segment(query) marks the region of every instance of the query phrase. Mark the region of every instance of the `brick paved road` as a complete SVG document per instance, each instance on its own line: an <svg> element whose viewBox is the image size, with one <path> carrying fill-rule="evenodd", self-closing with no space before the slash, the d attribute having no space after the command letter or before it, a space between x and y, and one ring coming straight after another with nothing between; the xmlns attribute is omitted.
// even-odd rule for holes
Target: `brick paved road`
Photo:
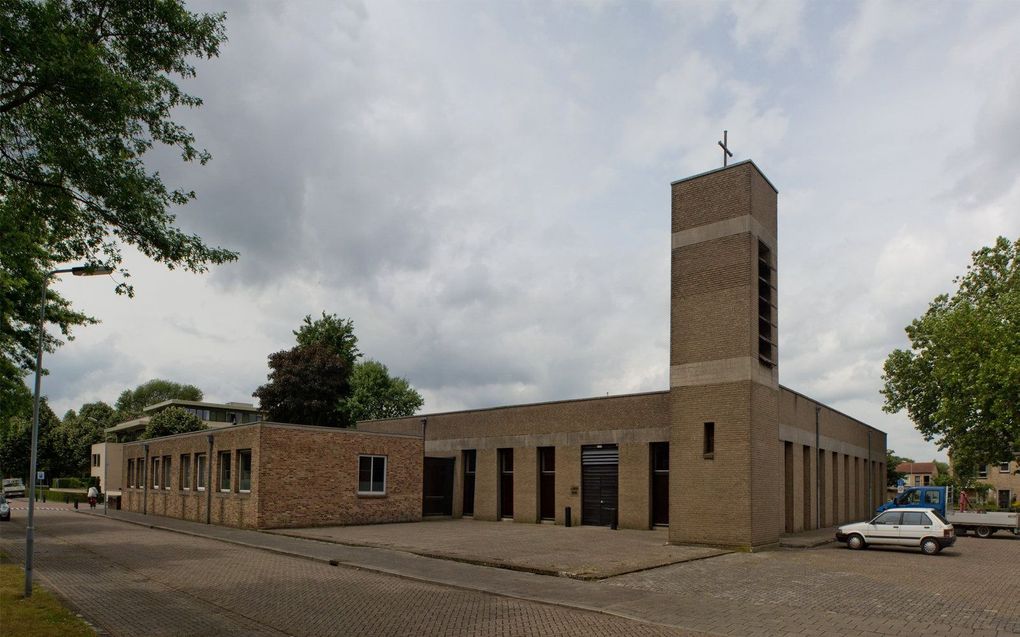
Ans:
<svg viewBox="0 0 1020 637"><path fill-rule="evenodd" d="M239 546L67 512L41 511L37 514L36 574L95 624L115 635L576 635L680 635L689 633L601 614L496 596L320 563ZM0 527L0 547L16 560L23 560L23 518Z"/></svg>
<svg viewBox="0 0 1020 637"><path fill-rule="evenodd" d="M617 577L599 584L668 593L701 600L702 609L678 618L676 623L692 629L746 635L757 629L769 634L793 633L845 635L866 634L913 635L997 635L1020 634L1020 538L996 536L990 539L960 538L954 547L937 556L924 556L917 549L875 548L855 553L836 543L819 549L730 555ZM671 621L667 613L660 621Z"/></svg>

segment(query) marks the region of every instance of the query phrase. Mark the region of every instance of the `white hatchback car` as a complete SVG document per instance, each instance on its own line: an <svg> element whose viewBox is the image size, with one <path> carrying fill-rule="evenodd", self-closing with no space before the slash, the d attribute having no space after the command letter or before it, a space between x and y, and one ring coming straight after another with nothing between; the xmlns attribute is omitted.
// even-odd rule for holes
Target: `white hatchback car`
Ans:
<svg viewBox="0 0 1020 637"><path fill-rule="evenodd" d="M925 554L934 555L955 543L956 537L952 524L932 509L909 508L894 508L883 512L870 521L841 526L837 530L836 541L845 542L849 548L857 550L866 548L870 544L882 544L906 546L919 546Z"/></svg>

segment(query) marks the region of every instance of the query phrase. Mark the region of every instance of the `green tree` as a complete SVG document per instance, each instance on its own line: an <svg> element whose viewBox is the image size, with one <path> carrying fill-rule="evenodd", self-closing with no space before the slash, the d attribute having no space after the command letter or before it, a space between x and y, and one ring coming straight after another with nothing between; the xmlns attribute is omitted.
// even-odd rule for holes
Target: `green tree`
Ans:
<svg viewBox="0 0 1020 637"><path fill-rule="evenodd" d="M147 439L177 434L203 430L208 427L198 416L178 407L169 407L153 415L142 434L140 439Z"/></svg>
<svg viewBox="0 0 1020 637"><path fill-rule="evenodd" d="M886 463L887 475L887 486L896 486L897 481L907 474L896 470L897 466L905 462L914 462L914 460L909 458L897 456L892 449L887 449L887 459Z"/></svg>
<svg viewBox="0 0 1020 637"><path fill-rule="evenodd" d="M0 469L5 477L20 477L28 482L30 463L32 416L30 410L27 415L13 417L4 423L0 423ZM40 400L39 429L39 437L37 453L37 470L46 472L48 478L59 477L65 474L74 463L68 463L64 448L61 421L49 406L45 398Z"/></svg>
<svg viewBox="0 0 1020 637"><path fill-rule="evenodd" d="M175 148L184 161L205 163L210 155L195 146L194 137L171 117L182 108L199 106L202 100L183 91L175 81L196 75L190 59L215 57L224 38L224 14L197 14L187 11L179 0L149 0L145 2L111 2L107 0L5 0L0 7L0 239L0 346L5 363L0 368L4 384L19 381L24 370L34 370L40 288L45 274L60 262L122 264L121 246L131 245L154 261L196 272L238 257L233 251L207 246L201 238L176 228L172 207L183 205L195 196L191 191L167 188L158 173L145 168L144 155L156 145ZM72 327L96 322L51 289L48 293L45 316L68 339ZM61 342L57 335L47 334L44 348L52 352ZM121 282L116 292L132 294L131 286Z"/></svg>
<svg viewBox="0 0 1020 637"><path fill-rule="evenodd" d="M342 426L346 424L346 419L339 409L340 401L348 395L350 390L349 380L351 369L347 360L324 343L312 343L271 354L269 358L269 382L259 387L253 394L260 402L261 409L268 412L271 420L283 422L323 426Z"/></svg>
<svg viewBox="0 0 1020 637"><path fill-rule="evenodd" d="M303 347L318 343L325 345L340 356L347 362L348 368L353 369L358 358L362 356L357 346L357 338L354 333L353 320L340 318L336 315L322 312L322 318L313 321L310 314L304 317L302 326L294 332L298 346Z"/></svg>
<svg viewBox="0 0 1020 637"><path fill-rule="evenodd" d="M119 420L125 420L142 415L144 407L168 400L174 399L194 401L201 401L203 397L203 392L195 386L162 379L154 379L140 385L133 390L126 390L120 394L115 404Z"/></svg>
<svg viewBox="0 0 1020 637"><path fill-rule="evenodd" d="M88 475L92 445L105 439L105 429L117 423L118 419L115 410L103 401L84 404L77 413L71 410L66 413L59 427L60 444L67 463L77 469L72 475Z"/></svg>
<svg viewBox="0 0 1020 637"><path fill-rule="evenodd" d="M386 366L374 360L368 360L356 364L350 378L350 395L341 401L340 409L349 425L364 420L401 417L413 415L423 404L423 397L402 377L391 377Z"/></svg>
<svg viewBox="0 0 1020 637"><path fill-rule="evenodd" d="M936 441L940 449L951 448L956 468L969 468L1010 458L1020 447L1020 242L999 237L994 245L974 252L972 263L964 275L955 279L958 289L952 296L944 294L935 298L924 315L914 321L905 329L912 348L894 350L884 363L884 381L885 411L894 413L905 409L926 440Z"/></svg>

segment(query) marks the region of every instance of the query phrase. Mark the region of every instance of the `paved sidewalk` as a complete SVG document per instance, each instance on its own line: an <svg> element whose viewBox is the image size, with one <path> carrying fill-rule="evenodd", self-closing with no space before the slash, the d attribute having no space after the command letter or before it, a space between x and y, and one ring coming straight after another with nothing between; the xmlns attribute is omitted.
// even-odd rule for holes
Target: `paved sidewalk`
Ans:
<svg viewBox="0 0 1020 637"><path fill-rule="evenodd" d="M925 556L915 549L849 551L839 544L803 551L774 551L752 554L736 553L649 570L595 582L589 582L427 558L400 551L328 543L276 534L191 523L175 519L116 512L118 518L324 562L339 564L457 588L599 612L687 630L728 635L812 634L851 637L885 635L929 637L936 635L987 637L1020 634L1020 597L1017 592L1016 564L1020 563L1020 540L961 538L953 548L937 556Z"/></svg>
<svg viewBox="0 0 1020 637"><path fill-rule="evenodd" d="M348 568L338 568L316 559L300 559L203 537L140 527L95 515L45 511L36 518L36 577L94 624L112 635L187 636L379 635L505 635L691 637L688 631L550 604L539 603ZM18 562L24 559L24 517L0 527L0 547ZM285 538L272 538L335 549L335 545ZM441 564L447 563L398 553L408 559ZM568 581L529 575L539 580Z"/></svg>
<svg viewBox="0 0 1020 637"><path fill-rule="evenodd" d="M363 526L338 526L271 530L270 533L349 545L394 549L424 556L542 574L586 580L596 580L657 567L724 555L730 551L707 547L669 545L666 530L613 530L603 527L584 526L571 528L541 524L516 524L508 522L487 522L464 519Z"/></svg>

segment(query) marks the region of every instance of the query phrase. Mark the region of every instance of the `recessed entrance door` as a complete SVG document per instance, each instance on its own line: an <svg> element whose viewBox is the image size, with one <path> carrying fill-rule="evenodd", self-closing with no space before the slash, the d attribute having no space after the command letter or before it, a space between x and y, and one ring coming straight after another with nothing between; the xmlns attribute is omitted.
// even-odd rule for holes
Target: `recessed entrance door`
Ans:
<svg viewBox="0 0 1020 637"><path fill-rule="evenodd" d="M617 445L592 445L582 447L582 524L588 525L607 526L611 524L618 502L618 450Z"/></svg>
<svg viewBox="0 0 1020 637"><path fill-rule="evenodd" d="M499 473L499 498L500 505L499 518L512 518L514 513L513 503L514 499L513 488L513 449L498 449Z"/></svg>
<svg viewBox="0 0 1020 637"><path fill-rule="evenodd" d="M652 525L668 526L669 522L669 443L665 442L651 443L652 497Z"/></svg>
<svg viewBox="0 0 1020 637"><path fill-rule="evenodd" d="M1010 490L998 490L998 507L1001 509L1008 509L1010 505Z"/></svg>
<svg viewBox="0 0 1020 637"><path fill-rule="evenodd" d="M426 457L424 465L423 496L423 516L452 516L454 464L454 458L438 458Z"/></svg>
<svg viewBox="0 0 1020 637"><path fill-rule="evenodd" d="M475 450L465 450L462 457L463 463L463 502L462 515L467 516L474 516L475 485L476 463L477 454Z"/></svg>
<svg viewBox="0 0 1020 637"><path fill-rule="evenodd" d="M543 447L538 449L539 455L540 489L539 493L540 503L540 518L544 520L551 520L555 518L555 447Z"/></svg>

